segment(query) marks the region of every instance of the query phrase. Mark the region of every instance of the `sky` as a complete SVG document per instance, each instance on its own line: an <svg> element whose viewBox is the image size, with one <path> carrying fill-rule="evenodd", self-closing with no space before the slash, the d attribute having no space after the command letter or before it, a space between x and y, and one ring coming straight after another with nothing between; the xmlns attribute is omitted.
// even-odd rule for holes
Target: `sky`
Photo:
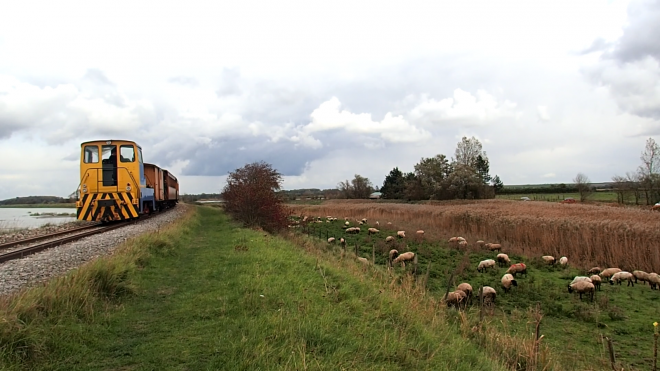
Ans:
<svg viewBox="0 0 660 371"><path fill-rule="evenodd" d="M660 1L495 1L313 1L109 1L0 1L0 199L33 195L69 196L79 184L80 143L91 140L121 139L134 140L142 147L145 161L164 167L179 177L182 194L220 193L229 172L255 161L266 161L283 175L283 189L336 188L338 183L360 174L379 187L393 167L409 173L420 160L440 154L452 157L462 136L478 138L489 158L491 175L498 175L504 184L571 183L579 171L598 183L636 170L647 139L660 140Z"/></svg>

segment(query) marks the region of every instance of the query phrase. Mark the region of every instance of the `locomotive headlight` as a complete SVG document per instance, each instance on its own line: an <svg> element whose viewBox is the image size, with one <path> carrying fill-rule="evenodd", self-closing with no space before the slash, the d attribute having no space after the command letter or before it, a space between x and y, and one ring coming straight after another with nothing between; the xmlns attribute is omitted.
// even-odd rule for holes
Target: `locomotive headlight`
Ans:
<svg viewBox="0 0 660 371"><path fill-rule="evenodd" d="M82 192L85 193L87 193L87 188L86 184L83 184L82 188Z"/></svg>
<svg viewBox="0 0 660 371"><path fill-rule="evenodd" d="M131 189L132 189L130 185L128 185L127 184L126 191L129 191L130 193Z"/></svg>

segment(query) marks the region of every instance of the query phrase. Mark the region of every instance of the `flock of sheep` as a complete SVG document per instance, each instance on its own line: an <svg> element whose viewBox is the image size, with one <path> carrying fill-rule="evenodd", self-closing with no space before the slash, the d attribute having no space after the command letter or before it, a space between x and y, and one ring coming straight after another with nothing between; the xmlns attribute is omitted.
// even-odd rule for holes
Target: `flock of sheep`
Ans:
<svg viewBox="0 0 660 371"><path fill-rule="evenodd" d="M568 292L578 294L581 300L584 294L593 301L595 291L600 289L603 280L608 280L613 285L627 280L629 287L640 281L649 283L652 289L660 289L660 275L636 270L631 273L614 267L605 269L594 267L587 272L588 276L576 276L568 286ZM510 292L511 288L518 285L516 275L527 275L527 266L522 262L511 264L511 260L507 254L503 253L501 244L489 243L480 240L475 242L475 246L498 253L494 259L487 259L479 262L477 272L483 272L496 266L508 268L501 279L501 286L505 293ZM448 292L445 298L445 304L458 308L464 307L471 302L474 294L472 286L466 282L458 284L455 291ZM405 252L400 254L398 250L390 249L388 260L388 270L398 264L405 268L406 262L416 261L417 255L413 252ZM494 305L497 294L496 290L490 286L483 286L481 290L484 305ZM558 262L562 266L568 266L568 258L564 256L558 260L552 256L547 255L540 258L548 265L554 265ZM452 237L447 241L451 247L462 248L467 248L468 242L464 237ZM362 231L359 226L352 227L348 218L344 218L344 223L342 227L347 234L358 234ZM390 243L397 239L406 238L405 231L397 231L396 236L387 236L384 243ZM306 216L302 216L301 221L324 222L320 216L311 220ZM375 235L381 232L378 228L367 228L368 235ZM363 257L357 257L358 261L368 266L371 262ZM359 225L367 224L367 218L354 221ZM335 217L327 216L325 222L337 221ZM424 230L417 230L416 235L423 238ZM335 237L329 237L327 243L333 243L337 241ZM340 238L339 242L344 248L346 243L344 238ZM374 224L379 228L379 221ZM386 223L391 227L392 223Z"/></svg>

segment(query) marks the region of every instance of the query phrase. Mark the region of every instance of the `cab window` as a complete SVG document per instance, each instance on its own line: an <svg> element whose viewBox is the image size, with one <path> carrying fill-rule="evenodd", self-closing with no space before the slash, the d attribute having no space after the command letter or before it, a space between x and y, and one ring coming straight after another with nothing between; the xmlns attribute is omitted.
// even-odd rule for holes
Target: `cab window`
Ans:
<svg viewBox="0 0 660 371"><path fill-rule="evenodd" d="M120 161L123 162L134 162L135 160L135 151L133 146L131 145L123 145L121 146L120 147Z"/></svg>
<svg viewBox="0 0 660 371"><path fill-rule="evenodd" d="M138 153L139 158L139 162L142 163L143 161L142 153L141 148L139 148Z"/></svg>
<svg viewBox="0 0 660 371"><path fill-rule="evenodd" d="M98 146L93 146L89 145L84 147L83 158L83 162L86 163L98 163L99 159L99 153Z"/></svg>

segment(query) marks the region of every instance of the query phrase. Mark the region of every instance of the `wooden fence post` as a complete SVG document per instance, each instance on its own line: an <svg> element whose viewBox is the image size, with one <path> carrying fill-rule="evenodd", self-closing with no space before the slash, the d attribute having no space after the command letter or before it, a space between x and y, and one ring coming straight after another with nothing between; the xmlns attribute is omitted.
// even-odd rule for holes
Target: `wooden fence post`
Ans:
<svg viewBox="0 0 660 371"><path fill-rule="evenodd" d="M608 344L609 356L611 364L612 369L615 371L616 371L615 362L615 356L612 341L609 337L604 338L606 339Z"/></svg>

